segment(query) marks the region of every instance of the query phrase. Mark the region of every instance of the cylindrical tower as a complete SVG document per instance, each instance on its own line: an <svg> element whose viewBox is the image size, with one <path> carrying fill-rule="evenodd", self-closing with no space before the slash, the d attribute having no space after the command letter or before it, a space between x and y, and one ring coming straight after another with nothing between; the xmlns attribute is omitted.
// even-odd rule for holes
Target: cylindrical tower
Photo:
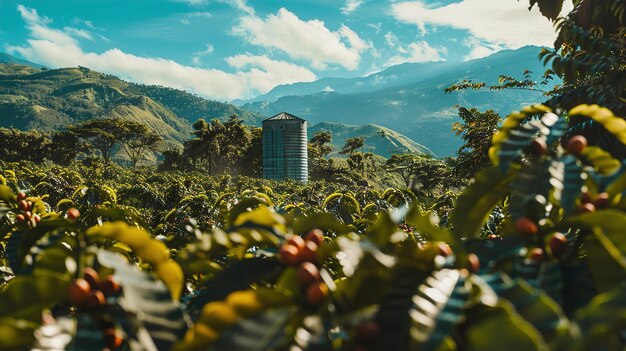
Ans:
<svg viewBox="0 0 626 351"><path fill-rule="evenodd" d="M263 178L268 179L278 180L287 179L294 179L304 182L308 181L307 127L307 123L305 120L285 112L283 112L262 121L263 133Z"/></svg>

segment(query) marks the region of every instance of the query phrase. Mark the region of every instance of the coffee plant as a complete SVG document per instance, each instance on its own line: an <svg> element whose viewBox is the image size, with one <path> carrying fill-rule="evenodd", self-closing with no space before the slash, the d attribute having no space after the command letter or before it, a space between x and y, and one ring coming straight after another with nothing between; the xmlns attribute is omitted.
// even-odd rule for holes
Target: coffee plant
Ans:
<svg viewBox="0 0 626 351"><path fill-rule="evenodd" d="M326 184L262 183L228 178L183 177L179 174L126 174L123 170L47 169L25 164L0 164L0 349L7 350L589 350L622 350L626 345L624 326L626 322L626 198L626 165L578 135L567 139L569 118L586 118L597 123L626 144L626 122L598 105L579 105L565 114L537 104L509 115L493 138L489 156L494 166L483 170L461 194L447 193L434 203L424 203L408 190L338 189ZM105 173L115 174L110 184L93 182Z"/></svg>

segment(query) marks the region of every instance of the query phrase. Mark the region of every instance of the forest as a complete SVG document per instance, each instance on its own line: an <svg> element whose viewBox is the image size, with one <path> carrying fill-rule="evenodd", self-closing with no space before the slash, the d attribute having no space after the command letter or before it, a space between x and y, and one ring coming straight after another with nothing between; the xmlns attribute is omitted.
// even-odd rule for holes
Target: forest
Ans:
<svg viewBox="0 0 626 351"><path fill-rule="evenodd" d="M463 142L455 157L440 159L427 154L399 153L386 159L364 150L364 138L348 138L336 157L331 157L333 133L317 132L308 142L310 182L262 180L261 131L234 115L224 121L206 118L194 122L191 136L177 150L140 122L114 118L88 119L56 131L0 129L0 350L599 350L623 350L626 346L626 120L626 3L620 0L577 0L567 17L559 17L564 0L530 0L555 26L559 35L553 49L544 48L539 57L546 66L545 81L559 77L563 83L546 90L544 103L525 107L502 118L492 110L480 111L470 106L458 107L458 119L451 129ZM538 89L541 84L522 74L521 78L502 76L498 85L469 81L456 82L445 90L452 95L464 90Z"/></svg>

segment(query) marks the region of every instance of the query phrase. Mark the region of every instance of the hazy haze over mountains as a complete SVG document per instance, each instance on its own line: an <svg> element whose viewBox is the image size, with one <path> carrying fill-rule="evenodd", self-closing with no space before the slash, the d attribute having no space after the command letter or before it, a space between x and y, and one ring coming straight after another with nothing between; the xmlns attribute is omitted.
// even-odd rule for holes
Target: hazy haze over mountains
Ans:
<svg viewBox="0 0 626 351"><path fill-rule="evenodd" d="M312 124L324 121L351 124L373 123L396 131L427 147L439 156L452 156L460 145L460 140L451 133L451 125L458 120L455 106L474 107L481 109L494 109L503 116L525 105L542 101L542 93L520 90L488 91L464 91L445 94L443 89L464 79L497 83L500 74L521 78L524 69L531 69L537 79L545 70L537 58L540 47L528 46L516 50L504 50L485 58L462 62L444 62L404 63L362 78L325 78L312 82L278 86L268 93L247 102L239 102L244 109L267 115L287 111L308 120Z"/></svg>
<svg viewBox="0 0 626 351"><path fill-rule="evenodd" d="M463 79L496 83L501 74L518 77L528 68L538 78L543 72L543 67L537 58L540 47L529 46L516 50L504 50L485 58L462 62L444 62L404 63L364 77L356 78L325 78L312 82L277 86L266 94L246 102L239 101L240 107L207 99L179 90L166 87L134 84L85 68L41 69L38 65L6 55L0 56L0 62L11 62L0 66L0 111L1 125L23 128L57 129L65 125L96 117L120 117L144 121L166 138L179 145L190 137L191 124L198 119L226 118L234 113L248 124L258 126L263 118L285 111L306 119L312 128L310 134L323 128L315 124L326 122L322 127L335 133L335 142L337 149L345 139L363 133L373 152L385 156L404 148L412 152L433 153L439 157L452 156L460 145L460 139L451 132L451 125L458 120L456 107L493 108L503 116L525 105L542 101L542 93L519 90L489 91L464 91L445 94L443 90L448 86ZM28 64L33 67L20 65L15 62Z"/></svg>
<svg viewBox="0 0 626 351"><path fill-rule="evenodd" d="M174 146L180 146L183 142L191 138L192 124L200 118L209 119L216 118L225 119L232 115L238 115L246 124L260 126L260 122L267 116L249 112L230 104L208 100L184 91L159 86L143 85L126 82L115 77L84 68L65 68L52 70L36 68L42 66L7 55L1 55L0 60L0 127L14 127L20 129L58 130L69 124L100 117L117 117L146 123ZM431 153L425 147L392 130L374 125L351 126L334 123L321 123L309 128L309 136L320 130L333 132L333 143L336 150L340 149L349 137L364 136L366 140L365 150L388 158L391 152Z"/></svg>

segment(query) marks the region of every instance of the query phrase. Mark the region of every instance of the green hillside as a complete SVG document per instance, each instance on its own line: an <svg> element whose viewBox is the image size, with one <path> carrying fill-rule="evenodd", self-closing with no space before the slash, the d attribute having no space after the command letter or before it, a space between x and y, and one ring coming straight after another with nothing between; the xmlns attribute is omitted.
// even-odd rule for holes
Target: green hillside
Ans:
<svg viewBox="0 0 626 351"><path fill-rule="evenodd" d="M60 129L69 124L76 123L93 118L116 117L145 123L152 128L173 146L179 146L190 137L192 123L201 118L209 120L213 118L225 119L234 114L238 116L248 125L259 125L264 118L261 114L249 112L233 105L205 99L180 90L159 86L149 86L126 82L114 76L101 73L83 67L54 69L41 68L11 63L0 63L0 127L12 127L23 130L36 129L50 131ZM390 129L372 124L358 126L338 123L320 123L309 129L310 136L320 129L332 131L335 149L339 150L349 137L366 136L366 150L387 158L394 152L409 151L419 153L432 153L429 149Z"/></svg>
<svg viewBox="0 0 626 351"><path fill-rule="evenodd" d="M364 152L370 152L388 158L395 153L403 153L407 152L419 154L433 154L431 150L417 143L404 135L387 128L372 124L363 125L359 126L328 122L322 122L308 128L308 132L309 138L319 131L328 131L332 133L333 137L332 143L334 147L334 152L330 155L335 156L341 156L337 153L345 143L346 139L361 136L365 137L365 145L363 149Z"/></svg>
<svg viewBox="0 0 626 351"><path fill-rule="evenodd" d="M100 73L83 67L73 68L47 69L11 63L0 63L0 127L12 127L24 130L30 129L55 130L69 124L100 117L117 117L139 121L148 125L167 140L179 145L189 138L192 123L201 118L209 119L216 118L224 119L234 114L239 116L248 124L258 124L262 117L228 104L204 99L183 91L157 86L147 86L126 82L114 76Z"/></svg>

